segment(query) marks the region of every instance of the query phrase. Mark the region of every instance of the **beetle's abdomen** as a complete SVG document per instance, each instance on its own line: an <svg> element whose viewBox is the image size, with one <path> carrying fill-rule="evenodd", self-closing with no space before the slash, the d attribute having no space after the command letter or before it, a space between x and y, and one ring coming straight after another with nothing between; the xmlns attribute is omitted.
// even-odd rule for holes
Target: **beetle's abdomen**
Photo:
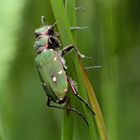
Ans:
<svg viewBox="0 0 140 140"><path fill-rule="evenodd" d="M36 59L36 63L38 68L39 73L42 79L45 83L47 85L48 85L57 97L58 99L62 99L64 98L66 93L68 89L68 84L66 74L63 68L63 66L61 62L60 56L53 50L52 49L48 50L45 49L43 52L38 55L37 55ZM50 93L46 93L49 97L51 96Z"/></svg>

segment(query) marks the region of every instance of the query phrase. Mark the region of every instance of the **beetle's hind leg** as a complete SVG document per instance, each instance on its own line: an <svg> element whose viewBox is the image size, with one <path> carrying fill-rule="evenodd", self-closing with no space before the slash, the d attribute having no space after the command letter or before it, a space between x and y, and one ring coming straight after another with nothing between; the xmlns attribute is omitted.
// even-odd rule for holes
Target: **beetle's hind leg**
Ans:
<svg viewBox="0 0 140 140"><path fill-rule="evenodd" d="M88 109L93 113L94 116L95 114L91 108L88 103L85 102L82 98L77 92L76 87L73 83L74 83L72 79L70 78L68 78L68 80L72 89L73 92L76 97L85 104Z"/></svg>
<svg viewBox="0 0 140 140"><path fill-rule="evenodd" d="M48 102L47 100L46 105L53 108L62 109L76 113L84 120L87 125L88 125L88 123L85 117L77 110L75 108L69 107L60 106L52 105L49 103L52 101L51 98L48 97ZM58 101L58 103L59 103L59 102Z"/></svg>

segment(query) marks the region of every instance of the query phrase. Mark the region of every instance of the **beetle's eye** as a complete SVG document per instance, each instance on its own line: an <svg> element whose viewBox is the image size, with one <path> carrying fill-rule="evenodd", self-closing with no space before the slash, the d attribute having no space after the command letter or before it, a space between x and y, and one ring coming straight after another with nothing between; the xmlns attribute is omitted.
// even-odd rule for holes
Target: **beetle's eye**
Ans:
<svg viewBox="0 0 140 140"><path fill-rule="evenodd" d="M35 37L37 38L39 35L39 33L35 32Z"/></svg>
<svg viewBox="0 0 140 140"><path fill-rule="evenodd" d="M49 26L47 30L48 30L48 34L51 35L55 32L54 31L52 27L53 26Z"/></svg>

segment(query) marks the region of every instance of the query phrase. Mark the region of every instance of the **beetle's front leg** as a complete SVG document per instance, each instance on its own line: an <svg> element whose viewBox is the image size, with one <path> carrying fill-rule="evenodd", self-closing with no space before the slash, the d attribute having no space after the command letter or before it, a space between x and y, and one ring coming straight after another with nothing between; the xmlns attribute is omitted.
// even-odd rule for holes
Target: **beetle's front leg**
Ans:
<svg viewBox="0 0 140 140"><path fill-rule="evenodd" d="M71 50L74 49L81 58L84 58L85 56L79 52L77 48L73 45L69 45L62 50L61 55L62 57Z"/></svg>
<svg viewBox="0 0 140 140"><path fill-rule="evenodd" d="M70 30L82 30L89 29L89 27L81 27L77 26L75 27L70 27Z"/></svg>

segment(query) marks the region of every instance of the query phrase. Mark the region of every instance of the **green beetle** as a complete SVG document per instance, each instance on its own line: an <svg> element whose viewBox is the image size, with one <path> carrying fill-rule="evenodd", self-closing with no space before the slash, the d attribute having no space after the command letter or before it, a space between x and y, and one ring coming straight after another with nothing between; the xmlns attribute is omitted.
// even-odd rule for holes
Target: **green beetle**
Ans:
<svg viewBox="0 0 140 140"><path fill-rule="evenodd" d="M35 30L35 35L36 39L34 47L37 53L37 55L35 61L40 79L41 80L41 84L48 98L47 104L49 107L53 107L61 109L65 109L69 111L75 112L81 116L87 124L88 124L84 116L78 111L74 108L64 106L60 106L52 105L50 103L51 101L60 105L66 102L67 98L68 85L69 86L70 85L75 96L86 105L91 112L95 115L95 114L87 103L81 98L77 92L77 89L75 83L71 78L67 76L66 71L67 67L66 67L64 58L63 57L66 53L72 49L75 49L78 54L82 57L84 57L76 48L75 46L71 45L70 45L66 47L62 50L59 49L60 45L58 37L58 33L54 32L54 26L57 24L51 25L44 25L44 18L43 16L42 21L43 26Z"/></svg>

